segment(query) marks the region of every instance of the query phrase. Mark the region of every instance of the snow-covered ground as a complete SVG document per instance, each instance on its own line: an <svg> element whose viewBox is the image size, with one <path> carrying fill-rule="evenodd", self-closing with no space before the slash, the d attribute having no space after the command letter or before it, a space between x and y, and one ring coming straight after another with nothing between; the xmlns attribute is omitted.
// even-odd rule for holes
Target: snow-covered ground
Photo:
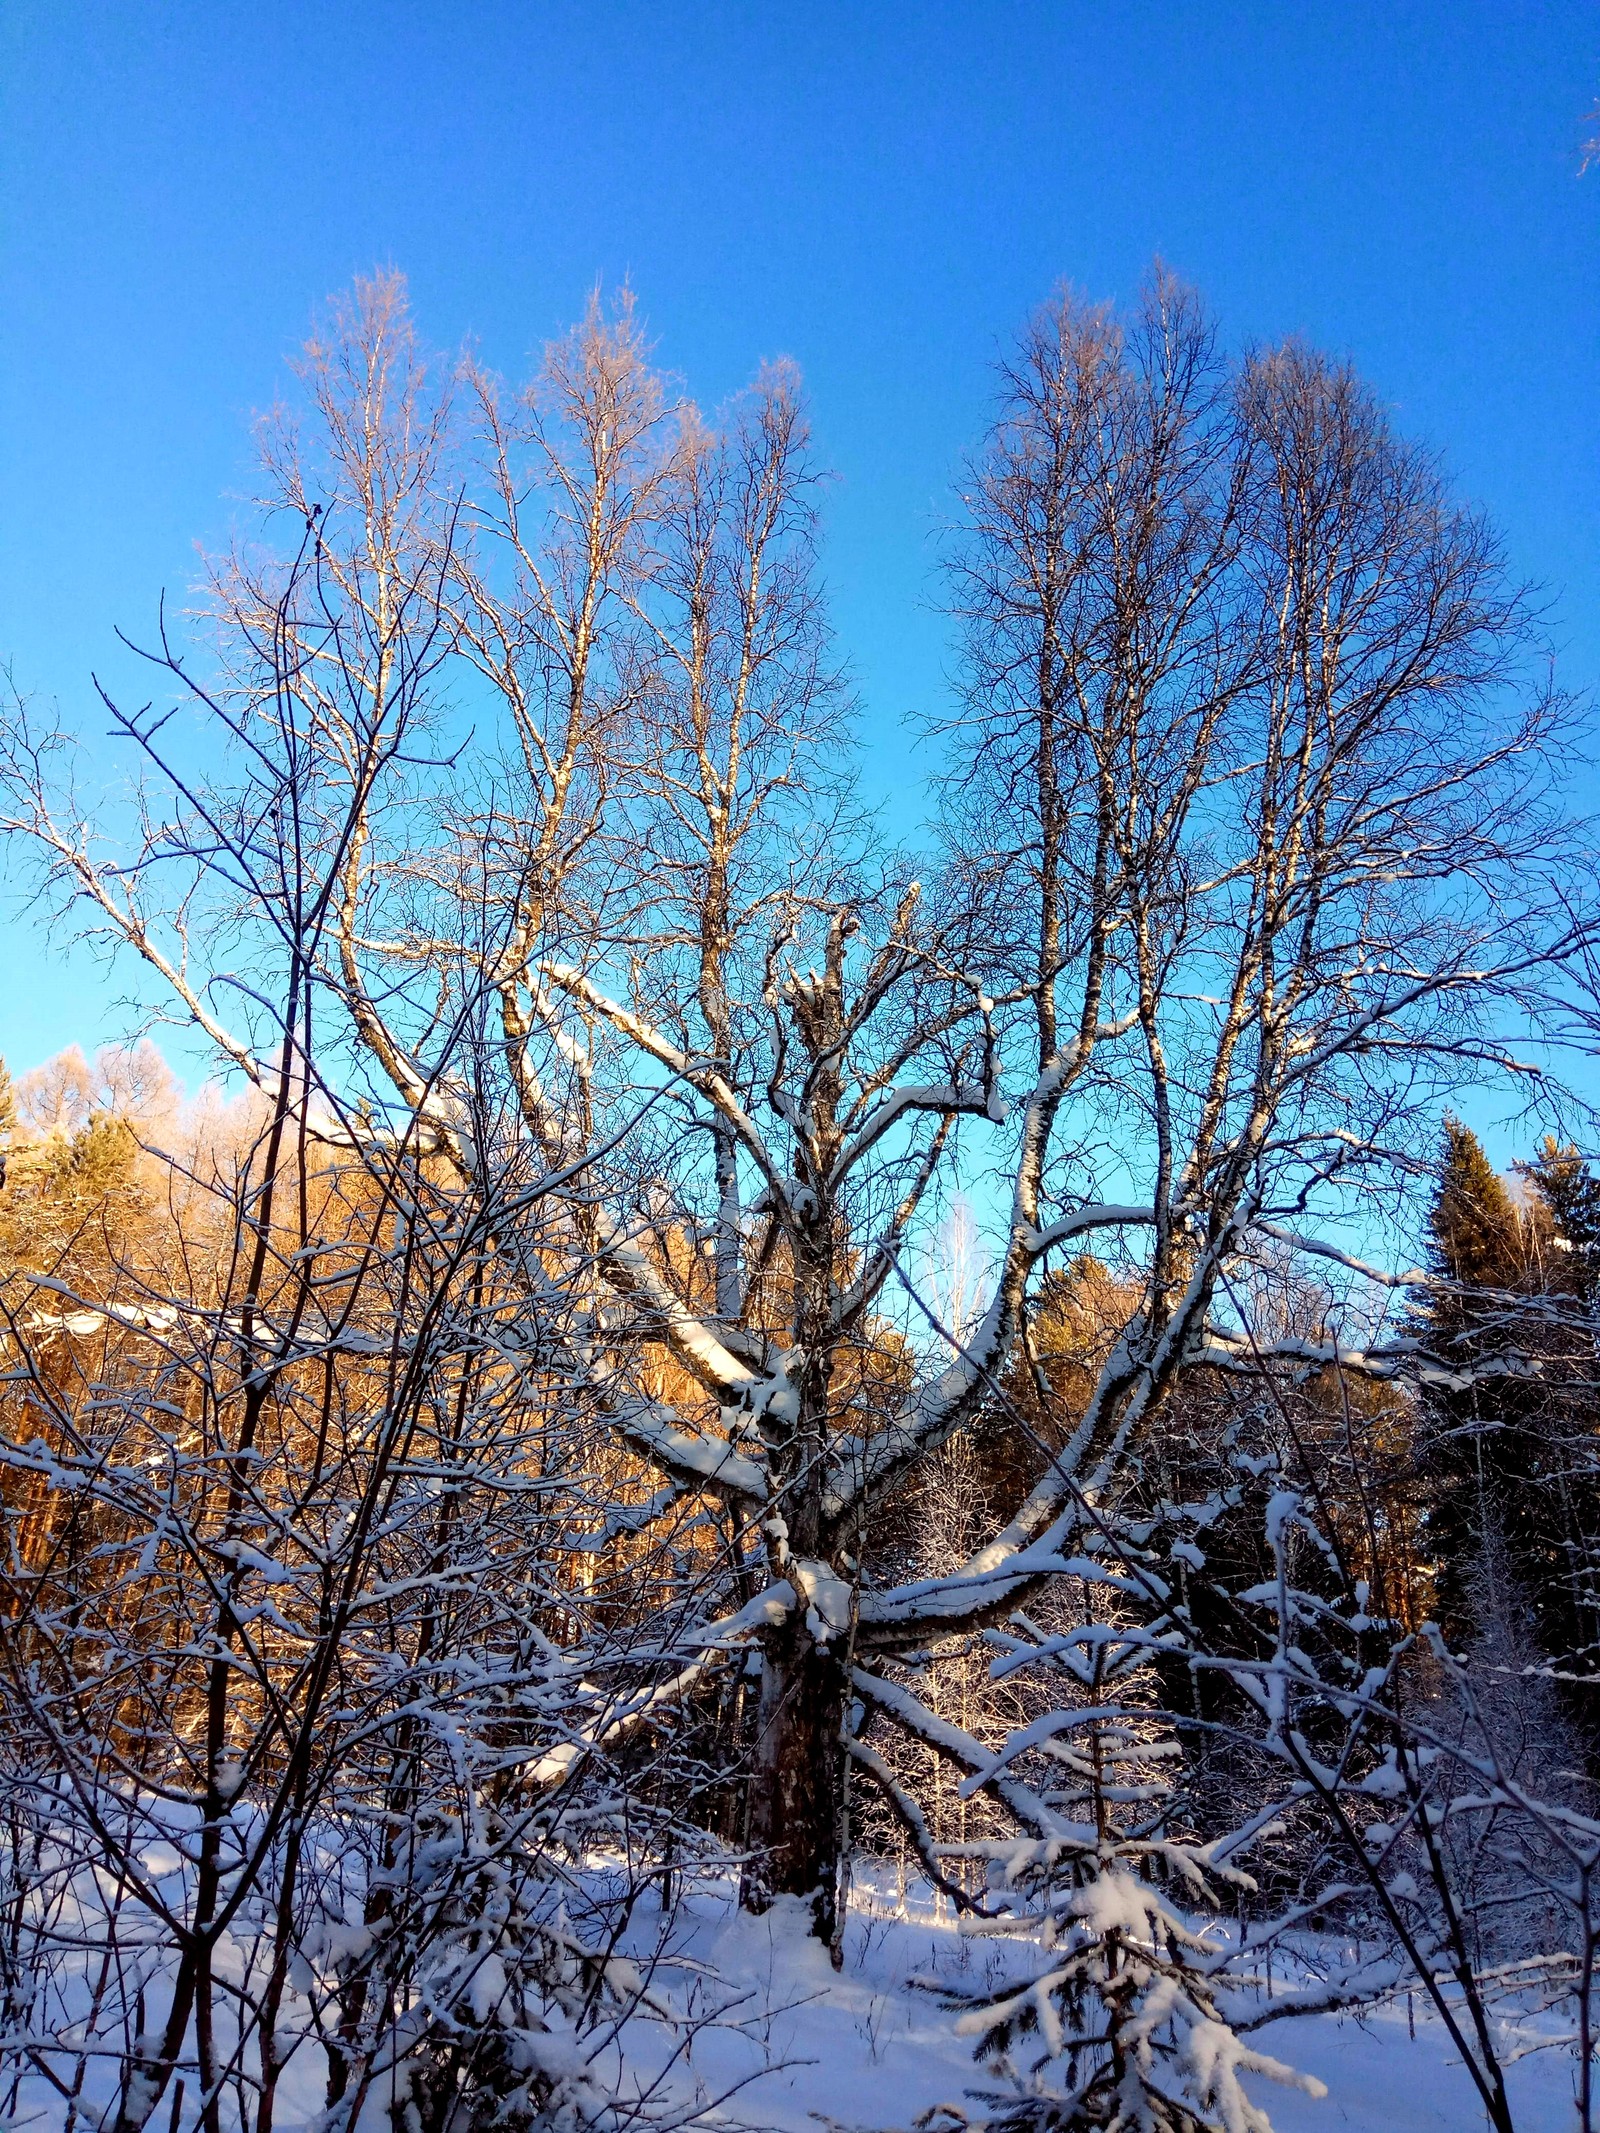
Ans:
<svg viewBox="0 0 1600 2133"><path fill-rule="evenodd" d="M743 1915L721 1891L692 1893L681 1900L669 1937L670 1962L704 1963L727 1987L749 1995L731 2014L742 2026L705 2028L668 2082L679 2096L696 2083L708 2101L739 2085L716 2115L739 2125L772 2129L909 2128L918 2116L948 2101L982 2115L971 2089L983 2079L949 2011L911 1980L930 1974L984 1978L986 1963L1000 1969L1003 1947L963 1936L916 1896L857 1890L840 1974L831 1970L825 1950L781 1909L760 1920ZM1246 2082L1278 2133L1468 2133L1485 2122L1473 2088L1432 2010L1404 2003L1363 2016L1285 2018L1254 2034L1251 2041L1328 2088L1324 2100L1255 2079ZM1537 2049L1545 2030L1533 2022L1506 2038L1508 2052L1524 2050L1508 2076L1519 2129L1529 2133L1570 2133L1576 2122L1572 2059L1564 2049ZM636 2027L629 2056L642 2066L662 2044ZM643 1916L635 1945L655 1939L660 1919Z"/></svg>
<svg viewBox="0 0 1600 2133"><path fill-rule="evenodd" d="M605 2088L646 2101L639 2123L681 2126L692 2120L764 2133L870 2133L910 2128L927 2113L940 2130L961 2121L937 2115L939 2105L954 2105L981 2123L983 2077L950 2009L915 1980L997 1981L1035 1952L1027 1945L965 1936L927 1894L886 1880L854 1888L841 1971L835 1972L799 1908L781 1905L760 1919L740 1912L731 1882L692 1883L664 1916L654 1887L636 1904L622 1953L635 1959L675 2021L634 2015L618 2039L550 2040L566 2063L589 2057ZM1485 2122L1474 2091L1438 2019L1421 1999L1356 2015L1286 2018L1252 2034L1251 2043L1327 2087L1321 2099L1250 2076L1246 2083L1278 2133L1466 2133ZM1503 2039L1519 2133L1570 2133L1576 2123L1572 2054L1550 2043L1556 2025L1530 2017ZM278 2100L278 2133L314 2133L321 2121L325 2059L309 2041L293 2055ZM18 2133L57 2133L69 2109L59 2091L32 2075L22 2081L8 2125ZM77 2133L88 2133L115 2095L118 2057L110 2038L85 2069ZM374 2133L388 2116L375 2096L362 2118L363 2133ZM192 2127L192 2097L171 2123ZM596 1866L596 1895L617 1878ZM154 2124L170 2122L165 2099Z"/></svg>

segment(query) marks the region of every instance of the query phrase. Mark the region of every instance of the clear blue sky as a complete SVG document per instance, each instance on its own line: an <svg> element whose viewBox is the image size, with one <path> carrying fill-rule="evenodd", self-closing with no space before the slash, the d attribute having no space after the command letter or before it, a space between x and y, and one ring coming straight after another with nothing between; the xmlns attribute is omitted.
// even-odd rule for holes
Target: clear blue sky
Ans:
<svg viewBox="0 0 1600 2133"><path fill-rule="evenodd" d="M873 790L904 792L919 772L899 719L938 700L945 653L927 566L953 463L980 426L995 343L1063 276L1097 296L1127 297L1157 252L1201 285L1236 340L1298 331L1353 356L1410 431L1434 442L1504 527L1517 568L1550 588L1570 680L1600 682L1600 175L1576 176L1584 115L1600 96L1600 5L1485 0L1147 4L672 4L329 0L327 5L0 0L0 649L22 684L92 722L91 670L134 687L112 626L138 634L194 577L194 541L223 532L247 476L246 428L320 297L378 261L408 272L424 329L445 343L475 333L490 360L511 369L572 315L594 278L633 280L669 363L713 401L765 354L792 353L808 373L824 453L841 478L830 502L829 570L840 631L863 690ZM15 1066L116 1033L104 984L47 956L28 922L8 923L0 1046Z"/></svg>

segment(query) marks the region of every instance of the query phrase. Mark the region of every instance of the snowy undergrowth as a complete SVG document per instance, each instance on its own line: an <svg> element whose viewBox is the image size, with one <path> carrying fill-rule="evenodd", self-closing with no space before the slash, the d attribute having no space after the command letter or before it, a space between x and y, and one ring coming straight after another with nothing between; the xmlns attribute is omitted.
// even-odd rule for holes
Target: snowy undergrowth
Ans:
<svg viewBox="0 0 1600 2133"><path fill-rule="evenodd" d="M788 1898L759 1918L740 1910L732 1880L679 1883L669 1909L654 1885L634 1901L615 1955L632 1963L663 2020L645 2004L623 2023L549 2034L580 2086L612 2099L606 2125L846 2133L982 2127L995 2081L974 2063L971 2041L932 1985L994 1991L1037 1972L1039 1951L1026 1939L989 1940L960 1931L948 1908L924 1886L857 1873L839 1972L809 1929L809 1908ZM1327 2089L1324 2099L1251 2075L1244 2084L1279 2133L1462 2133L1484 2122L1471 2085L1433 2011L1417 1996L1356 2014L1285 2017L1251 2033L1250 2043ZM1520 2133L1565 2133L1574 2123L1572 2057L1552 2041L1555 2018L1502 2014L1502 2044ZM76 2106L41 2080L22 2080L2 2133L89 2133L115 2094L115 2058L92 2058ZM276 2133L315 2133L325 2123L322 2054L307 2042L295 2054L277 2098ZM599 1916L617 1896L618 1870L597 1865L586 1878ZM1317 1949L1307 1944L1308 1971L1278 1978L1274 1991L1287 1994L1310 1980ZM362 2115L363 2133L377 2133L389 2116L376 2094ZM84 1948L84 2000L98 1960ZM180 2104L171 2121L187 2129L193 2114ZM152 1971L147 1985L158 1999L163 1981ZM242 1968L232 1981L247 1992L251 1981Z"/></svg>
<svg viewBox="0 0 1600 2133"><path fill-rule="evenodd" d="M846 1933L844 1967L836 1974L797 1904L756 1919L740 1913L729 1890L700 1888L681 1897L666 1935L667 1971L700 1967L746 1995L739 2025L703 2029L667 2080L677 2095L695 2091L706 2100L737 2089L709 2122L772 2130L936 2128L982 2123L984 2078L953 2018L921 1981L1001 1982L1010 1972L1025 1976L1036 1950L965 1936L925 1892L858 1884ZM1251 2043L1327 2087L1322 2100L1256 2077L1245 2082L1277 2133L1463 2133L1484 2123L1474 2091L1438 2020L1418 1997L1364 2013L1283 2018L1252 2034ZM1530 2016L1505 2031L1510 2090L1519 2128L1529 2133L1567 2133L1574 2123L1572 2062L1565 2050L1543 2048L1555 2024ZM665 2039L640 2028L629 2047L638 2073ZM646 1909L633 1927L638 1950L657 1944L662 1921Z"/></svg>

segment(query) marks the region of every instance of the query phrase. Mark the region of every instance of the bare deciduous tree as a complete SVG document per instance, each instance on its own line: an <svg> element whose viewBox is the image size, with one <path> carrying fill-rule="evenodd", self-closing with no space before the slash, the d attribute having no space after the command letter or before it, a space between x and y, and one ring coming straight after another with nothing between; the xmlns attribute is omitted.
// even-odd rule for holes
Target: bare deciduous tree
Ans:
<svg viewBox="0 0 1600 2133"><path fill-rule="evenodd" d="M296 563L232 554L210 580L218 680L164 641L157 661L229 738L215 779L187 770L151 717L116 714L152 775L134 854L113 865L60 790L57 737L8 721L5 820L88 931L133 951L291 1132L374 1168L408 1241L432 1222L493 1321L447 1369L535 1375L551 1419L512 1465L566 1488L581 1465L602 1477L589 1553L674 1563L658 1628L588 1612L566 1658L619 1684L593 1711L574 1689L545 1748L518 1764L519 1814L567 1791L633 1731L714 1720L712 1761L743 1783L745 1901L804 1898L818 1934L836 1939L846 1754L923 1842L927 1818L864 1733L906 1732L1037 1841L1061 1837L1059 1809L1003 1755L919 1702L908 1661L939 1640L981 1634L1061 1582L1143 1485L1146 1449L1184 1371L1255 1372L1273 1358L1397 1370L1400 1346L1343 1356L1315 1333L1263 1342L1241 1298L1261 1254L1353 1265L1332 1226L1392 1207L1415 1165L1414 1120L1442 1091L1506 1062L1583 924L1553 880L1563 848L1549 777L1564 714L1492 538L1347 369L1294 344L1226 361L1193 294L1159 273L1131 318L1056 299L1010 354L951 549L965 697L950 727L943 856L931 870L876 856L854 814L843 746L849 708L816 574L816 476L797 374L778 363L715 419L676 399L653 369L632 307L591 308L526 389L425 363L393 278L361 285L306 351L307 428L278 417L263 430L264 505L295 527ZM904 1577L881 1540L943 1449L1003 1399L1051 1260L1098 1240L1121 1252L1125 1317L1074 1424L963 1559ZM982 1177L996 1242L985 1307L949 1328L914 1280L920 1240L955 1177ZM269 948L288 975L277 1001L250 982ZM241 1415L271 1379L241 1363Z"/></svg>

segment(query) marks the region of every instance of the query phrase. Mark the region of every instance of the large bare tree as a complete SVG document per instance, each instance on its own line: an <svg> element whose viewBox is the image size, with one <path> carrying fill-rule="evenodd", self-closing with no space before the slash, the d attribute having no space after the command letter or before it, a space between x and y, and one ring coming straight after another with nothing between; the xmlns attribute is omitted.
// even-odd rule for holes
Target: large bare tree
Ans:
<svg viewBox="0 0 1600 2133"><path fill-rule="evenodd" d="M325 1096L294 1114L336 1146L400 1150L477 1207L511 1352L537 1353L572 1417L571 1458L610 1440L616 1497L595 1546L693 1533L673 1637L641 1649L630 1715L583 1716L523 1773L533 1790L572 1785L617 1730L716 1702L725 1757L743 1773L746 1901L804 1897L824 1938L836 1933L847 1753L915 1832L922 1815L847 1718L911 1732L1037 1835L1052 1810L975 1741L921 1706L902 1662L932 1642L998 1622L1064 1574L1085 1519L1125 1488L1181 1371L1260 1360L1238 1300L1259 1250L1351 1257L1318 1226L1391 1204L1426 1104L1491 1065L1536 1021L1574 922L1551 882L1562 848L1548 777L1563 715L1492 537L1347 368L1294 344L1227 360L1193 294L1159 274L1128 318L1060 297L1031 320L1002 367L992 427L967 471L950 560L964 697L948 727L941 855L923 870L875 852L853 809L845 751L850 703L829 637L817 565L816 473L797 376L776 364L715 418L700 415L656 373L632 307L592 308L524 388L424 357L394 278L360 284L306 349L302 418L263 427L264 507L301 560L243 549L214 567L206 601L216 663L163 642L156 659L229 738L226 767L204 778L144 715L116 714L151 768L137 848L114 864L60 794L51 739L15 717L6 730L7 823L86 930L140 956L176 1005L269 1098L286 1087L314 1016ZM1043 1272L1098 1239L1127 1263L1127 1317L1072 1432L963 1562L904 1581L881 1538L926 1464L1003 1394ZM979 1178L995 1241L986 1305L969 1328L943 1327L914 1280L922 1239L954 1177ZM290 1011L262 1000L248 977L268 941L291 956Z"/></svg>

